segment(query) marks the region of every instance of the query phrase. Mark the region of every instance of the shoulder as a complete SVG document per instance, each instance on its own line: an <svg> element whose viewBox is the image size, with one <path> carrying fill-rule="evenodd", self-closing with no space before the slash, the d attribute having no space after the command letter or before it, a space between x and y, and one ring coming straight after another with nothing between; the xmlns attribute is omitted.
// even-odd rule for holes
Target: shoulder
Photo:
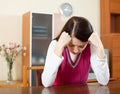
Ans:
<svg viewBox="0 0 120 94"><path fill-rule="evenodd" d="M52 44L56 44L57 42L57 40L52 40L51 42Z"/></svg>
<svg viewBox="0 0 120 94"><path fill-rule="evenodd" d="M49 45L49 49L51 49L55 48L55 47L57 43L57 41L56 40L52 40Z"/></svg>
<svg viewBox="0 0 120 94"><path fill-rule="evenodd" d="M53 40L50 42L50 46L55 45L56 45L57 41L58 40Z"/></svg>

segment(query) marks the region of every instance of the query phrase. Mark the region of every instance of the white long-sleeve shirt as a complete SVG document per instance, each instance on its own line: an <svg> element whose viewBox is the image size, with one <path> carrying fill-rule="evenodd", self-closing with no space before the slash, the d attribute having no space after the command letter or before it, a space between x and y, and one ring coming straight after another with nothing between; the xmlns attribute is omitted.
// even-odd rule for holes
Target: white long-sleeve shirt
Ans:
<svg viewBox="0 0 120 94"><path fill-rule="evenodd" d="M64 57L61 58L57 56L54 52L55 47L56 47L57 42L58 41L54 40L50 43L48 50L46 58L46 60L44 68L42 75L42 84L46 87L52 86L53 83L56 77L58 70L59 67L61 63L64 58ZM109 69L107 61L107 56L106 58L101 60L102 59L99 59L93 47L93 45L90 46L91 52L91 59L90 57L91 66L96 76L96 78L98 82L99 83L103 85L107 85L107 84L109 80L110 75L109 73ZM74 55L73 60L75 57Z"/></svg>

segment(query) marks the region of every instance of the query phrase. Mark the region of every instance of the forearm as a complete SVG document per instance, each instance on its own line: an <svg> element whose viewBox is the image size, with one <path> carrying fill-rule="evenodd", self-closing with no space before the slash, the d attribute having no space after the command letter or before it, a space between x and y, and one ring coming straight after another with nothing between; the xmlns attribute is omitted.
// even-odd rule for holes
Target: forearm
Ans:
<svg viewBox="0 0 120 94"><path fill-rule="evenodd" d="M58 69L62 61L62 59L56 55L55 54L51 54L51 57L47 58L46 61L44 68L44 70L42 74L42 84L46 87L52 86L53 83L56 77Z"/></svg>
<svg viewBox="0 0 120 94"><path fill-rule="evenodd" d="M64 48L61 44L57 43L54 51L56 55L62 58L62 53L64 49Z"/></svg>
<svg viewBox="0 0 120 94"><path fill-rule="evenodd" d="M97 57L98 55L99 59L105 59L106 57L103 45L101 43L96 49Z"/></svg>
<svg viewBox="0 0 120 94"><path fill-rule="evenodd" d="M106 58L105 55L104 48L102 42L99 37L97 33L95 32L90 36L89 41L92 47L95 51L97 55L99 58L100 59L105 59Z"/></svg>
<svg viewBox="0 0 120 94"><path fill-rule="evenodd" d="M65 32L63 32L60 37L56 44L54 51L57 56L62 57L62 53L64 49L65 46L66 48L66 46L71 40L71 38L69 34Z"/></svg>
<svg viewBox="0 0 120 94"><path fill-rule="evenodd" d="M108 63L107 57L106 55L104 59L98 59L100 58L96 55L95 51L93 52L92 53L91 62L91 66L96 76L96 78L99 84L100 83L102 85L107 85L107 84L109 81L109 77L110 77Z"/></svg>

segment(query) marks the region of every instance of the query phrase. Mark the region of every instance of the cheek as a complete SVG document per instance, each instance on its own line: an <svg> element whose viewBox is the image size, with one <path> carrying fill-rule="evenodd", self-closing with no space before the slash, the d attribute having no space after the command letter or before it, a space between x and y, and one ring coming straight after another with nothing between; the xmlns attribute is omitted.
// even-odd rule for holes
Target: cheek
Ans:
<svg viewBox="0 0 120 94"><path fill-rule="evenodd" d="M68 46L69 47L67 47L70 52L73 52L73 48Z"/></svg>
<svg viewBox="0 0 120 94"><path fill-rule="evenodd" d="M69 51L73 53L73 49L74 51L73 47L68 47L70 46L67 47Z"/></svg>

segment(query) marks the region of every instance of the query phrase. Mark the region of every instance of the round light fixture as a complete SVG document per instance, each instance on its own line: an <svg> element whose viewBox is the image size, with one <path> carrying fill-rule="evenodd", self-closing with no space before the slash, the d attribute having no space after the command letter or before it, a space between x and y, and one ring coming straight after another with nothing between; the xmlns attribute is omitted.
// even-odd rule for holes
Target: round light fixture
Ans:
<svg viewBox="0 0 120 94"><path fill-rule="evenodd" d="M60 13L64 16L68 17L68 16L72 15L73 11L72 5L68 3L63 3L60 7Z"/></svg>

